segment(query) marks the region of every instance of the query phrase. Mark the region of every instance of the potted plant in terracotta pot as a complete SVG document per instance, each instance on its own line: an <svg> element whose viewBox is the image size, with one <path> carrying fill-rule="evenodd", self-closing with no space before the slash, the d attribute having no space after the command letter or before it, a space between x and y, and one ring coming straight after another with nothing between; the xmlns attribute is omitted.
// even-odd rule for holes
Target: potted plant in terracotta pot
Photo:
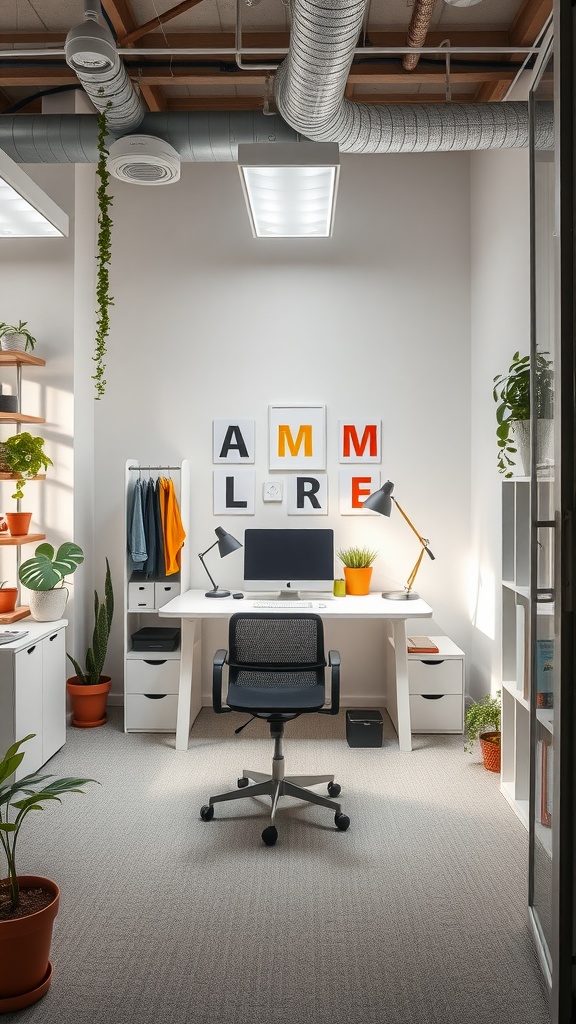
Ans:
<svg viewBox="0 0 576 1024"><path fill-rule="evenodd" d="M370 593L370 584L372 573L372 565L379 552L363 547L352 547L338 550L337 555L344 567L344 573L346 581L346 594L354 596L364 596Z"/></svg>
<svg viewBox="0 0 576 1024"><path fill-rule="evenodd" d="M27 327L27 323L20 320L17 325L9 325L5 323L0 323L0 343L3 351L22 351L33 350L36 343L36 339L31 334Z"/></svg>
<svg viewBox="0 0 576 1024"><path fill-rule="evenodd" d="M478 702L474 702L468 707L465 717L465 741L464 750L471 753L475 739L479 739L485 769L500 773L501 725L501 691L499 690L494 696L486 695Z"/></svg>
<svg viewBox="0 0 576 1024"><path fill-rule="evenodd" d="M53 465L52 460L43 452L44 438L31 435L27 430L9 437L0 443L0 472L8 473L16 478L15 490L11 497L20 501L24 496L24 488L27 478L35 477L42 471ZM10 534L21 536L27 534L31 517L31 513L17 511L5 514Z"/></svg>
<svg viewBox="0 0 576 1024"><path fill-rule="evenodd" d="M67 690L72 706L72 723L80 727L95 727L103 724L107 721L106 708L107 697L111 684L111 678L102 674L107 651L108 641L113 617L114 603L113 589L108 559L106 559L106 571L104 591L104 598L102 602L95 590L94 595L94 626L91 645L87 650L84 669L70 654L67 655L74 667L76 675L67 679Z"/></svg>
<svg viewBox="0 0 576 1024"><path fill-rule="evenodd" d="M6 587L7 580L0 583L0 614L5 614L13 612L15 609L18 595L18 591L16 587Z"/></svg>
<svg viewBox="0 0 576 1024"><path fill-rule="evenodd" d="M73 574L84 559L84 554L81 548L73 542L65 542L59 547L57 553L51 544L44 542L37 547L34 556L21 564L18 575L20 580L30 591L29 606L32 617L37 621L52 621L62 618L68 598L68 591L65 584L65 577Z"/></svg>
<svg viewBox="0 0 576 1024"><path fill-rule="evenodd" d="M43 810L43 805L51 801L60 801L61 795L68 792L83 793L83 785L96 780L80 778L56 778L52 775L35 772L13 782L13 775L23 760L24 752L18 749L35 734L30 734L9 747L0 762L0 841L7 861L7 877L0 881L0 1014L19 1010L35 1002L43 996L50 985L52 968L49 958L53 922L59 909L59 889L56 883L44 877L18 874L15 857L16 846L21 849L20 833L22 824L32 810Z"/></svg>

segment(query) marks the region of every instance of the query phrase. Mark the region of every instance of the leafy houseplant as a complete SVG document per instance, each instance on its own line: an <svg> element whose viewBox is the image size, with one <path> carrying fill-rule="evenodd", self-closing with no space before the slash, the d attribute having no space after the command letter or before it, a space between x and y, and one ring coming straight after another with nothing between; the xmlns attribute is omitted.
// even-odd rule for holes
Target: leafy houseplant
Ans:
<svg viewBox="0 0 576 1024"><path fill-rule="evenodd" d="M22 563L19 570L19 579L32 593L30 597L30 608L33 618L40 621L51 621L61 618L64 612L68 595L65 585L64 577L73 574L84 559L84 554L81 548L73 542L64 542L55 554L54 546L48 543L42 543L36 548L34 557Z"/></svg>
<svg viewBox="0 0 576 1024"><path fill-rule="evenodd" d="M98 114L98 159L96 172L99 183L97 191L98 209L97 266L96 286L97 312L95 347L93 359L96 364L96 369L92 378L95 382L96 399L99 400L105 392L106 382L104 378L105 365L104 361L107 349L106 343L110 328L109 315L109 308L114 302L109 293L109 267L111 260L111 238L112 220L109 213L109 209L113 201L108 189L110 174L107 168L108 149L106 148L107 130L107 107Z"/></svg>
<svg viewBox="0 0 576 1024"><path fill-rule="evenodd" d="M466 711L465 718L465 739L464 750L471 753L476 739L480 739L485 765L490 770L500 771L500 738L501 716L501 693L499 689L494 696L486 695L478 702L473 702ZM491 754L495 761L495 750L486 749L486 747L491 748L497 747L497 767L491 767L486 758Z"/></svg>
<svg viewBox="0 0 576 1024"><path fill-rule="evenodd" d="M27 322L19 321L17 325L9 325L5 323L0 323L0 338L2 341L2 348L6 350L12 350L14 349L27 351L28 349L33 350L36 343L36 339L31 334L27 327ZM20 336L19 340L14 336ZM21 342L23 337L24 343Z"/></svg>
<svg viewBox="0 0 576 1024"><path fill-rule="evenodd" d="M0 463L6 466L9 473L21 475L16 484L16 489L12 496L16 499L22 499L26 477L32 477L53 465L52 460L43 452L44 438L31 435L27 430L9 437L0 443Z"/></svg>
<svg viewBox="0 0 576 1024"><path fill-rule="evenodd" d="M510 478L515 460L511 457L517 454L516 442L511 433L515 423L530 421L530 356L521 356L515 352L507 374L494 377L493 397L496 404L498 458L497 463L499 472ZM537 406L536 411L537 420L550 420L553 415L553 376L552 361L545 358L546 354L538 352L536 359L535 381Z"/></svg>
<svg viewBox="0 0 576 1024"><path fill-rule="evenodd" d="M49 879L36 876L19 875L16 866L16 849L19 844L22 825L30 812L43 810L45 805L52 801L61 802L61 795L70 792L83 793L85 784L96 780L75 777L56 778L52 775L34 772L14 781L8 781L21 764L25 753L18 749L36 734L30 734L10 746L0 761L0 841L7 863L7 876L0 884L0 1014L25 1007L41 998L49 986L52 972L49 962L50 944L53 922L58 912L59 900L59 887Z"/></svg>
<svg viewBox="0 0 576 1024"><path fill-rule="evenodd" d="M76 675L67 680L67 690L72 703L72 723L81 727L90 727L103 724L106 720L106 701L111 683L110 677L102 674L107 651L108 641L113 618L114 604L113 588L108 560L106 558L106 571L104 593L102 602L95 590L94 595L94 625L91 645L87 650L84 669L69 653L67 656L74 666Z"/></svg>

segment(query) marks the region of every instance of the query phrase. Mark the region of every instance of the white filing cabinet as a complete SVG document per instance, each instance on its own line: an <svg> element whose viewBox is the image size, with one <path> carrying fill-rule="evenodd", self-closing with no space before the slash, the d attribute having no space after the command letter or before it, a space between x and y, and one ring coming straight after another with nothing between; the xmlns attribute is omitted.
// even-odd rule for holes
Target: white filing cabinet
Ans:
<svg viewBox="0 0 576 1024"><path fill-rule="evenodd" d="M438 654L407 654L410 701L411 731L415 733L464 733L464 654L448 636L435 636L430 638L439 649Z"/></svg>
<svg viewBox="0 0 576 1024"><path fill-rule="evenodd" d="M22 747L25 757L15 775L16 780L39 769L64 744L66 737L66 692L65 619L49 622L37 622L27 619L8 627L15 631L20 627L27 632L26 636L14 642L0 646L0 755L12 744L32 732L36 736Z"/></svg>

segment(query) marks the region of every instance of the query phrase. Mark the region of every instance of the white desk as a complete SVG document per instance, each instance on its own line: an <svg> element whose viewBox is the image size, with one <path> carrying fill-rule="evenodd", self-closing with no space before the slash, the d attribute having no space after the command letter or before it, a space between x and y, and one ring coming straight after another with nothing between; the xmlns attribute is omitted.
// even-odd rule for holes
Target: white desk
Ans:
<svg viewBox="0 0 576 1024"><path fill-rule="evenodd" d="M411 733L407 654L406 647L406 619L431 617L432 609L422 600L399 601L383 599L378 592L366 596L337 598L323 602L314 600L312 609L301 609L319 614L324 619L381 619L391 622L395 655L396 689L396 709L391 709L391 716L398 735L400 751L411 751ZM229 619L235 613L252 611L266 613L265 609L254 609L254 600L247 597L242 600L230 598L208 599L201 590L188 590L161 607L159 614L166 617L178 617L182 620L180 674L176 734L176 750L187 750L191 723L201 709L201 693L192 693L193 648L196 636L196 623L202 619L215 618ZM287 602L289 610L299 610L295 601L293 607Z"/></svg>

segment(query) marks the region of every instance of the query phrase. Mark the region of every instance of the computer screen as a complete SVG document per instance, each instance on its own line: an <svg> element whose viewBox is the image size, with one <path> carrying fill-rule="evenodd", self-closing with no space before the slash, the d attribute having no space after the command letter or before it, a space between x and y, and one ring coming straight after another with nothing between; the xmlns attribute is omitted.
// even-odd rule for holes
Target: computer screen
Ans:
<svg viewBox="0 0 576 1024"><path fill-rule="evenodd" d="M333 588L334 568L334 532L330 529L246 529L244 540L244 589L248 591L283 591L283 597L297 590L331 592Z"/></svg>

